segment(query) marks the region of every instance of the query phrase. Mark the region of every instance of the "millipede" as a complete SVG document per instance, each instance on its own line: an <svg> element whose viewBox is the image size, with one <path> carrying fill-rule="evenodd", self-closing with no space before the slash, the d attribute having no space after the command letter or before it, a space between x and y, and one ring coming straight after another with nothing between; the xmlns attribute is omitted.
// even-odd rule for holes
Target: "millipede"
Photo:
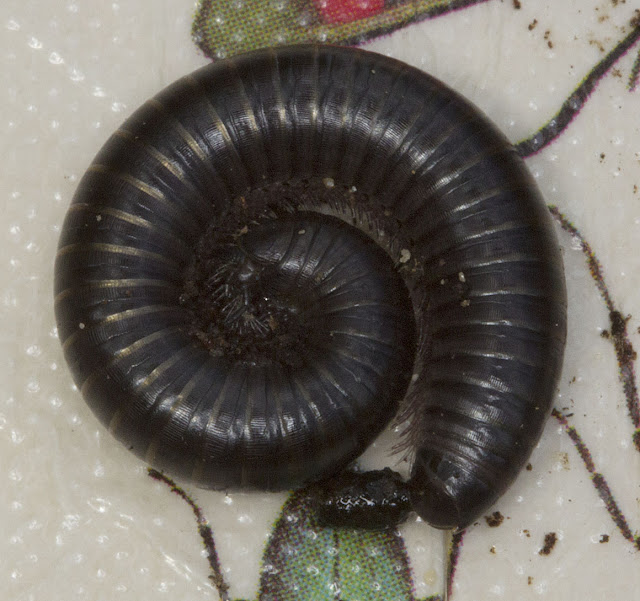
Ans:
<svg viewBox="0 0 640 601"><path fill-rule="evenodd" d="M504 493L528 459L550 411L562 365L566 333L566 293L562 258L549 213L531 175L509 141L476 107L432 76L399 61L359 49L309 45L260 50L207 65L164 89L135 112L106 142L81 180L63 224L55 265L55 308L59 334L73 378L92 411L117 439L150 464L204 488L282 490L327 480L328 505L345 490L377 488L381 506L394 496L435 527L461 529L472 523ZM407 482L388 469L370 474L345 471L397 414L404 425L403 446L413 462ZM395 516L330 515L329 521L366 527L403 517Z"/></svg>

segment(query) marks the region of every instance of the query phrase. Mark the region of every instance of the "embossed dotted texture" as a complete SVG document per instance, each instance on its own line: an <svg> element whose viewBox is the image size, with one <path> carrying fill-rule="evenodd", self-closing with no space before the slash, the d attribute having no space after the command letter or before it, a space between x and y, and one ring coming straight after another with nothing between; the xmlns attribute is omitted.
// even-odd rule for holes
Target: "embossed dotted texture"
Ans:
<svg viewBox="0 0 640 601"><path fill-rule="evenodd" d="M145 464L115 442L86 407L65 366L53 316L53 261L62 219L81 175L111 132L144 100L178 77L207 62L189 36L196 7L192 1L3 0L0 10L0 194L2 198L0 270L0 380L0 586L2 598L12 601L218 599L191 508L165 485L148 478ZM637 44L603 78L579 114L555 142L526 161L549 204L556 205L579 230L596 254L613 304L608 307L595 284L579 236L558 229L566 264L570 310L567 355L555 405L568 422L551 417L529 466L493 510L500 513L471 527L463 538L450 595L459 601L503 599L626 600L640 596L640 554L636 537L640 528L640 454L634 440L634 347L640 346L640 252L640 91L630 92L627 85L638 49ZM558 111L588 72L631 31L632 3L591 0L559 3L536 0L502 2L490 0L402 28L366 45L431 72L475 102L516 142L533 134ZM211 524L230 599L258 599L261 576L276 568L261 559L287 494L223 494L186 488ZM447 536L413 518L400 530L412 567L413 590L400 587L399 599L423 599L445 592ZM365 456L363 466L404 465L389 452L398 439L391 427ZM367 563L346 563L361 587L348 599L379 599L385 581L372 578L369 589L354 575ZM341 592L330 579L313 594L334 600ZM330 543L312 557L341 552ZM362 558L380 556L372 544ZM621 312L611 328L610 309ZM296 544L308 545L313 532Z"/></svg>

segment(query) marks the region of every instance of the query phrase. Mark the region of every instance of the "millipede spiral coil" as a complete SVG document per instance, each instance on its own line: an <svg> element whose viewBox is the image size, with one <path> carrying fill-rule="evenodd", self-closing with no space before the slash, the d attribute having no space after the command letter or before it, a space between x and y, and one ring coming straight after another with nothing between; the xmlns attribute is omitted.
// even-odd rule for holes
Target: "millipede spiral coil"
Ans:
<svg viewBox="0 0 640 601"><path fill-rule="evenodd" d="M504 493L528 458L548 416L561 369L566 333L566 295L561 254L547 209L533 181L511 144L474 106L434 78L401 62L360 50L325 46L300 46L258 51L206 66L172 84L136 111L107 141L81 181L63 225L55 267L55 304L59 333L74 379L95 414L121 442L152 465L208 488L286 489L341 473L400 410L406 421L405 442L413 461L407 490L414 510L436 527L465 527Z"/></svg>

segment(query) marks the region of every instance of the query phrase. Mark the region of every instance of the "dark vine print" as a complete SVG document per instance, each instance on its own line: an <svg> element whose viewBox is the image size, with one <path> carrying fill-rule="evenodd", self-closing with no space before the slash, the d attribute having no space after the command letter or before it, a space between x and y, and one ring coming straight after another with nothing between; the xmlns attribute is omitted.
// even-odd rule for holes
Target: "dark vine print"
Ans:
<svg viewBox="0 0 640 601"><path fill-rule="evenodd" d="M171 478L152 468L148 468L148 475L153 479L167 485L171 491L184 501L192 510L197 526L199 536L207 553L207 557L211 573L209 578L219 594L221 601L228 601L228 597L229 586L223 575L218 555L212 530L208 522L201 509L184 489L177 485Z"/></svg>
<svg viewBox="0 0 640 601"><path fill-rule="evenodd" d="M524 158L532 156L550 144L561 135L579 113L598 84L617 62L622 57L640 40L640 20L637 16L630 20L631 31L596 65L592 69L562 105L559 111L544 125L532 135L516 144L516 150ZM631 71L629 86L629 91L634 91L637 84L638 68L640 61L640 49Z"/></svg>
<svg viewBox="0 0 640 601"><path fill-rule="evenodd" d="M634 428L633 441L636 450L640 453L640 400L636 381L635 366L637 355L629 337L627 326L630 316L625 316L616 305L606 284L601 264L591 246L576 227L562 214L556 206L549 206L551 213L565 232L579 241L580 246L588 265L590 274L608 312L610 323L610 328L602 333L603 337L611 341L614 348L624 395L629 416Z"/></svg>
<svg viewBox="0 0 640 601"><path fill-rule="evenodd" d="M636 535L631 528L626 517L620 509L603 474L597 471L591 453L583 441L580 435L574 427L569 425L568 417L559 410L554 409L551 414L561 425L571 440L591 477L593 485L604 504L612 520L624 538L628 541L638 550L640 550L640 536Z"/></svg>
<svg viewBox="0 0 640 601"><path fill-rule="evenodd" d="M445 599L451 598L453 591L453 587L455 576L459 562L466 530L462 530L452 534L450 546L448 555L447 564L446 595Z"/></svg>

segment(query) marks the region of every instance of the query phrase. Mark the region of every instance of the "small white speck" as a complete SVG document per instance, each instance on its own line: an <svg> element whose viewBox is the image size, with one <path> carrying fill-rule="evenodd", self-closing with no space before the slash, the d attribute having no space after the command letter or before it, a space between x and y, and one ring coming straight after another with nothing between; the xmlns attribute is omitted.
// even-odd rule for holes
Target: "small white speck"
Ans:
<svg viewBox="0 0 640 601"><path fill-rule="evenodd" d="M91 497L87 502L89 507L98 513L106 513L110 505L109 501L103 498L99 497Z"/></svg>
<svg viewBox="0 0 640 601"><path fill-rule="evenodd" d="M69 76L72 81L77 82L83 81L85 79L85 75L78 69L76 68L72 68L69 72Z"/></svg>
<svg viewBox="0 0 640 601"><path fill-rule="evenodd" d="M62 64L64 63L64 59L56 52L51 52L49 56L49 62L52 64L57 65Z"/></svg>
<svg viewBox="0 0 640 601"><path fill-rule="evenodd" d="M411 258L411 254L409 250L407 249L401 249L399 263L403 264L407 263L410 259Z"/></svg>
<svg viewBox="0 0 640 601"><path fill-rule="evenodd" d="M82 322L81 321L78 325L79 329L83 330L85 328L85 324Z"/></svg>
<svg viewBox="0 0 640 601"><path fill-rule="evenodd" d="M36 357L40 356L42 351L40 347L36 345L32 345L28 347L27 346L26 353L27 355L32 357Z"/></svg>
<svg viewBox="0 0 640 601"><path fill-rule="evenodd" d="M13 444L20 444L24 441L25 437L25 435L21 432L17 430L13 429L12 428L10 435L11 440Z"/></svg>
<svg viewBox="0 0 640 601"><path fill-rule="evenodd" d="M29 393L35 393L39 392L40 388L40 384L35 380L30 380L27 384L26 388Z"/></svg>
<svg viewBox="0 0 640 601"><path fill-rule="evenodd" d="M96 215L96 221L99 222L102 220L102 216L100 215Z"/></svg>
<svg viewBox="0 0 640 601"><path fill-rule="evenodd" d="M323 184L328 188L333 188L335 185L333 178L324 178L323 180Z"/></svg>
<svg viewBox="0 0 640 601"><path fill-rule="evenodd" d="M466 279L464 274L462 271L458 273L458 278L460 282L466 282Z"/></svg>
<svg viewBox="0 0 640 601"><path fill-rule="evenodd" d="M22 473L18 470L14 469L9 471L9 478L11 481L18 482L22 481L23 477Z"/></svg>
<svg viewBox="0 0 640 601"><path fill-rule="evenodd" d="M300 229L298 232L299 235L302 235L306 233L306 230L304 229Z"/></svg>

